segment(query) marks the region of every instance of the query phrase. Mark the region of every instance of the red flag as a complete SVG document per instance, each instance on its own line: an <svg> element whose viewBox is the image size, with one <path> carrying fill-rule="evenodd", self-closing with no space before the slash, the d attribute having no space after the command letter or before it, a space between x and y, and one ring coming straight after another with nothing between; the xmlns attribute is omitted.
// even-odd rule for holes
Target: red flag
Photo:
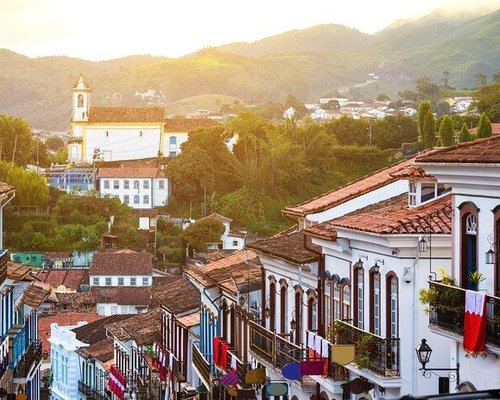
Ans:
<svg viewBox="0 0 500 400"><path fill-rule="evenodd" d="M475 291L467 290L465 297L464 335L463 345L465 352L476 354L484 352L486 350L485 346L486 330L486 317L485 313L486 299L486 295L483 293Z"/></svg>

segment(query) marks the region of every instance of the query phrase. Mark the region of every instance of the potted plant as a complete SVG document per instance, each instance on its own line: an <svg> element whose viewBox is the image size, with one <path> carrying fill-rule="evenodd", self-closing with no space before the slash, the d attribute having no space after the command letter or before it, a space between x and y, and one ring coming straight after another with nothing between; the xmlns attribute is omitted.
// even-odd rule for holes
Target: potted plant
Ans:
<svg viewBox="0 0 500 400"><path fill-rule="evenodd" d="M479 283L483 282L486 278L484 277L482 273L476 270L469 273L469 280L474 286L474 290L478 290Z"/></svg>

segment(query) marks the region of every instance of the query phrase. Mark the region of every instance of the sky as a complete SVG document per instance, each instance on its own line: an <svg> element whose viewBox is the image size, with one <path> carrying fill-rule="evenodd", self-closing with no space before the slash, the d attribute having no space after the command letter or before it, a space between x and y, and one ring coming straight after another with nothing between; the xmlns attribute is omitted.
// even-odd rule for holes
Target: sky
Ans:
<svg viewBox="0 0 500 400"><path fill-rule="evenodd" d="M188 54L205 47L240 41L250 42L291 30L329 23L342 24L370 34L379 31L396 20L422 16L439 7L447 6L455 9L462 6L479 7L486 5L493 10L500 7L500 0L376 0L256 0L250 1L230 0L57 0L0 0L0 48L5 48L32 57L52 55L64 55L97 61L135 54L147 54L176 57Z"/></svg>

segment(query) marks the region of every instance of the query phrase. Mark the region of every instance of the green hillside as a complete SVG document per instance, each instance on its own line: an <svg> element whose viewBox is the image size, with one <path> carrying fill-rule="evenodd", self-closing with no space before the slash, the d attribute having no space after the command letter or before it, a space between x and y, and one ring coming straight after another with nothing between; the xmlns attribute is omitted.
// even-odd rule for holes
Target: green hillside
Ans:
<svg viewBox="0 0 500 400"><path fill-rule="evenodd" d="M324 25L289 32L248 44L235 43L217 48L208 48L178 59L147 56L132 56L114 60L95 62L65 57L30 58L0 48L0 113L24 117L34 128L69 129L71 86L81 72L92 87L92 105L150 105L135 94L150 89L163 93L153 104L178 107L177 113L198 108L211 109L205 101L216 102L210 95L227 96L245 101L284 101L290 93L304 101L313 101L333 90L354 87L350 92L353 96L373 96L382 92L393 95L403 88L414 89L416 79L425 76L440 84L444 71L449 71L449 83L458 88L475 86L475 73L481 71L489 77L500 69L500 10L484 16L471 18L445 19L436 14L411 22L396 24L374 35L367 35L339 25ZM371 71L381 77L378 81L367 84L368 75Z"/></svg>
<svg viewBox="0 0 500 400"><path fill-rule="evenodd" d="M222 104L232 105L235 102L241 102L241 100L237 98L229 96L213 94L209 94L207 95L200 95L187 98L167 104L166 108L168 116L185 115L193 112L197 110L208 110L214 112L219 112Z"/></svg>

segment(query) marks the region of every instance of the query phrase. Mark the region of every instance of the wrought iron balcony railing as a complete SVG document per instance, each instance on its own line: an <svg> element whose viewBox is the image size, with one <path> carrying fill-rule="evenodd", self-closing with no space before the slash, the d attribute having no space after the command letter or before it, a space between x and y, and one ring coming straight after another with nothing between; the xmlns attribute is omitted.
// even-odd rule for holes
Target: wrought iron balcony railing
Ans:
<svg viewBox="0 0 500 400"><path fill-rule="evenodd" d="M80 380L78 382L78 391L82 394L86 396L92 396L93 390L91 386Z"/></svg>
<svg viewBox="0 0 500 400"><path fill-rule="evenodd" d="M109 400L109 398L103 393L95 389L92 390L92 395L95 399L96 400Z"/></svg>
<svg viewBox="0 0 500 400"><path fill-rule="evenodd" d="M429 282L428 300L429 302L429 325L462 336L464 331L465 297L465 289L447 285L437 282ZM500 298L486 294L486 344L498 347L500 347Z"/></svg>
<svg viewBox="0 0 500 400"><path fill-rule="evenodd" d="M208 362L204 357L201 352L198 346L194 345L192 347L192 354L193 364L198 371L201 375L201 376L205 381L206 382L210 382L210 372L211 372L209 363Z"/></svg>
<svg viewBox="0 0 500 400"><path fill-rule="evenodd" d="M367 369L377 374L387 377L395 377L400 375L400 342L399 338L383 338L366 331L360 329L344 321L337 320L335 323L335 338L336 344L351 344L355 345L355 358L354 362L361 368Z"/></svg>
<svg viewBox="0 0 500 400"><path fill-rule="evenodd" d="M40 340L33 340L28 347L27 351L19 362L14 369L14 378L26 378L34 365L38 364L41 360L42 355L42 351L41 344Z"/></svg>

